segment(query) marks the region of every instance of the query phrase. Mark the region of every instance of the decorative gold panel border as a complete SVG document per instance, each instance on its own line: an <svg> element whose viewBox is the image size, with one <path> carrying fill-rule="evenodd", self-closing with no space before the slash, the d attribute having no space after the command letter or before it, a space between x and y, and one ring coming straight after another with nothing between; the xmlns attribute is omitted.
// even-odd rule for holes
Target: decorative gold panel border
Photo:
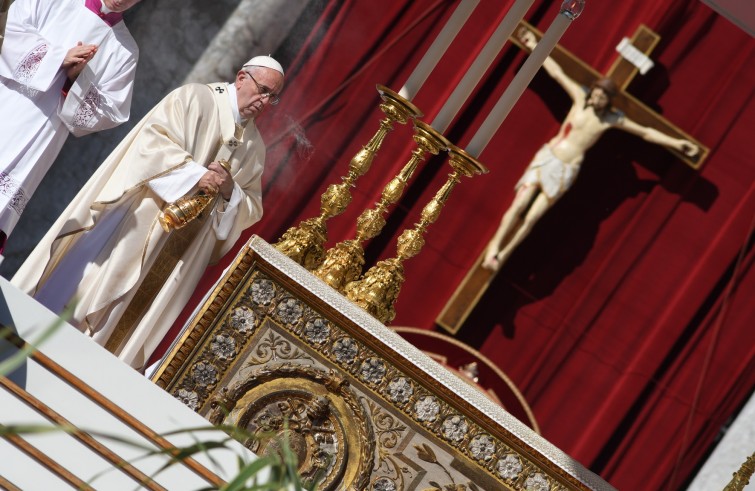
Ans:
<svg viewBox="0 0 755 491"><path fill-rule="evenodd" d="M377 398L404 414L436 439L467 458L504 487L511 489L547 489L553 491L568 489L608 490L612 487L553 446L479 392L442 367L371 316L258 237L253 237L163 362L152 379L201 415L209 413L213 396L224 388L219 386L254 332L265 319L271 319L325 359L359 382Z"/></svg>

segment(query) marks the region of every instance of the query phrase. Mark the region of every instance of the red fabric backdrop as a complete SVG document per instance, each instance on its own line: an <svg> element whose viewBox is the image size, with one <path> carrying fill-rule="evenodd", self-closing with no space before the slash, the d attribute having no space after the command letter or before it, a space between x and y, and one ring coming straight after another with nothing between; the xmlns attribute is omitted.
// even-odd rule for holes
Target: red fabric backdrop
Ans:
<svg viewBox="0 0 755 491"><path fill-rule="evenodd" d="M458 336L498 364L526 396L546 438L620 489L680 489L693 476L721 427L751 394L755 385L755 333L752 303L755 285L751 234L755 216L755 100L755 40L697 0L636 0L625 2L591 2L564 35L560 44L603 73L615 59L614 46L644 22L662 38L652 56L657 66L630 86L630 92L712 149L702 170L694 172L665 151L621 132L608 132L588 154L574 188L551 209L507 263ZM319 194L346 174L348 161L375 132L382 116L375 84L382 83L398 91L459 2L424 0L383 2L345 1L329 3L297 58L287 68L287 84L282 103L261 122L269 149L265 188L265 216L237 245L237 251L252 233L274 243L285 229L319 213ZM483 248L513 196L513 187L539 145L555 133L569 106L569 99L546 74L538 74L480 158L492 171L458 184L439 220L429 228L423 252L405 263L407 279L396 307L395 325L435 329L434 319ZM484 1L413 101L430 123L512 3ZM356 217L377 200L384 184L404 165L413 146L410 127L398 126L387 138L369 173L357 181L348 211L328 222L331 243L354 237ZM420 211L445 180L450 169L444 159L433 158L422 164L404 198L391 212L385 231L367 246L368 265L395 254L396 236L419 220ZM446 135L463 148L522 63L523 53L507 44ZM545 31L556 14L559 2L536 0L525 19ZM218 266L210 268L183 320L232 259L232 253Z"/></svg>

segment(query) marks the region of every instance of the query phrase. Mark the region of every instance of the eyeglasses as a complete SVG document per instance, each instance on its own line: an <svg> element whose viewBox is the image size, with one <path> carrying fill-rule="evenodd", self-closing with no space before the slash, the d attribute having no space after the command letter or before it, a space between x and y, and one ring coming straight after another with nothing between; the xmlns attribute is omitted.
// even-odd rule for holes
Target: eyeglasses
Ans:
<svg viewBox="0 0 755 491"><path fill-rule="evenodd" d="M267 97L270 105L277 105L280 101L279 95L274 93L272 89L264 85L259 84L250 72L245 71L249 76L256 86L259 94L262 98Z"/></svg>

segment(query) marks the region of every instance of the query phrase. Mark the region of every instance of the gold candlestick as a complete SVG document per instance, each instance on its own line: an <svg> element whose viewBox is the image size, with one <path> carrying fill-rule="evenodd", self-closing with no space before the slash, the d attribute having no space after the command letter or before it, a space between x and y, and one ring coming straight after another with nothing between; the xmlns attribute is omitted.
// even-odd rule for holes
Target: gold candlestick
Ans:
<svg viewBox="0 0 755 491"><path fill-rule="evenodd" d="M724 487L723 491L742 491L749 483L751 478L755 472L755 453L750 455L741 466L738 471L734 472L731 481Z"/></svg>
<svg viewBox="0 0 755 491"><path fill-rule="evenodd" d="M330 185L321 198L321 211L320 216L302 221L299 226L288 229L274 246L280 251L309 270L317 268L324 260L323 244L327 241L327 232L326 221L334 216L341 214L352 200L350 189L356 180L368 171L388 132L392 130L394 122L404 124L410 119L422 117L421 111L409 101L390 89L382 85L377 85L377 89L383 102L379 107L386 117L380 121L380 127L368 143L350 161L348 175L342 179L343 183Z"/></svg>
<svg viewBox="0 0 755 491"><path fill-rule="evenodd" d="M397 257L381 261L367 271L362 279L346 284L345 292L348 298L385 324L391 322L396 316L394 305L405 279L403 261L418 254L424 244L423 235L429 225L437 220L452 190L460 181L461 175L471 177L475 175L488 173L488 169L473 157L458 147L450 144L449 153L449 162L454 171L432 200L423 208L420 220L413 229L405 230L398 239L397 248Z"/></svg>
<svg viewBox="0 0 755 491"><path fill-rule="evenodd" d="M442 150L448 149L450 142L433 128L429 125L421 121L415 120L414 125L415 134L413 138L417 146L408 162L402 169L384 188L380 200L374 209L365 210L357 220L357 235L355 239L343 241L327 251L324 261L313 273L322 279L332 287L342 292L346 284L359 278L365 262L364 257L364 251L361 243L378 235L386 224L384 215L389 205L394 204L400 199L408 183L419 164L425 159L427 152L435 156Z"/></svg>

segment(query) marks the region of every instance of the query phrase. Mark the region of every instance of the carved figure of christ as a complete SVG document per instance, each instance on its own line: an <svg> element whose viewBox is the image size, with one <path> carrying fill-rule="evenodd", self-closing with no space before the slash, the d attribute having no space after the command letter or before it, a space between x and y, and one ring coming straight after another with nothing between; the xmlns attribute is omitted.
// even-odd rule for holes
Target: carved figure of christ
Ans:
<svg viewBox="0 0 755 491"><path fill-rule="evenodd" d="M606 74L602 75L560 46L555 47L546 63L555 62L548 71L570 94L575 103L557 135L538 153L517 187L517 194L512 205L503 217L498 231L458 287L435 322L452 333L457 333L496 275L502 263L525 236L534 224L567 188L548 191L546 182L530 183L528 175L543 174L543 170L532 167L556 165L560 166L558 180L562 181L569 177L570 163L575 163L578 168L584 150L590 147L608 127L615 127L640 136L648 141L662 145L691 167L697 170L708 155L708 149L627 92L626 88L643 66L650 62L647 56L658 43L659 36L642 24L634 34L630 45L622 47L621 53L632 58L632 63L622 56L617 59ZM522 20L512 41L524 49L530 49L543 34ZM568 161L569 148L565 147L567 163L558 162L560 155L554 156L550 150L569 138L576 141L577 151L572 162ZM605 128L587 128L588 132L585 136L590 141L577 141L579 128L572 125L591 115L595 120L594 126L605 123ZM595 98L599 98L610 94L610 114L600 116L598 107L585 111L583 104L596 104ZM593 87L586 95L580 93L576 86ZM616 84L603 84L608 78ZM577 105L577 98L584 101ZM576 177L575 169L571 179Z"/></svg>

